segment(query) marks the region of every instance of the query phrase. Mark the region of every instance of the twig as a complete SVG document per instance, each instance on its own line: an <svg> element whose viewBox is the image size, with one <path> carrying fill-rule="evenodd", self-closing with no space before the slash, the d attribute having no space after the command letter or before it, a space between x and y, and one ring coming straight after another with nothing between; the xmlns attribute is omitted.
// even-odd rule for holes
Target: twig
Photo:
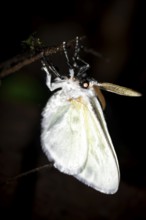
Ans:
<svg viewBox="0 0 146 220"><path fill-rule="evenodd" d="M63 50L62 44L59 45L54 47L47 47L43 49L39 52L38 52L34 55L33 55L30 53L19 55L1 64L0 65L0 78L3 78L19 70L23 67L28 65L34 62L35 62L40 59L44 56L47 56L58 53L58 52L62 52ZM68 41L66 45L69 47L73 46L75 42L75 39L71 39L73 40ZM82 36L81 38L80 36L80 40L83 40L85 37L86 36Z"/></svg>
<svg viewBox="0 0 146 220"><path fill-rule="evenodd" d="M35 168L31 170L25 172L16 176L12 177L8 179L6 180L8 181L2 182L1 181L0 186L7 184L9 184L14 181L18 180L20 178L24 177L28 175L42 170L43 169L48 168L52 168L53 166L53 164L49 163L51 164L48 164L41 166L37 168Z"/></svg>
<svg viewBox="0 0 146 220"><path fill-rule="evenodd" d="M98 52L91 48L83 47L83 51L87 53L92 54L92 55L105 60L105 62L109 63L110 61L110 59L106 57L104 57L104 55L99 52Z"/></svg>

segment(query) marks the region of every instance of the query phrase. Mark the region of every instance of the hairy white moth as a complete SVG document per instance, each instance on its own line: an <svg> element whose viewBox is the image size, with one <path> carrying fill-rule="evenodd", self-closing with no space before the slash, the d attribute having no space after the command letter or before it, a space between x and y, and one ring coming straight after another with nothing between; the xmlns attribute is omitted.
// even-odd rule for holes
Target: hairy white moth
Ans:
<svg viewBox="0 0 146 220"><path fill-rule="evenodd" d="M73 176L82 182L95 189L103 193L112 194L117 191L119 184L120 177L119 166L117 158L108 130L104 117L102 108L105 109L105 101L100 89L102 89L122 95L133 96L140 96L141 94L130 89L108 83L100 83L93 79L88 77L86 72L90 65L80 59L79 54L80 48L78 38L77 36L74 56L72 57L73 63L71 66L68 56L65 42L63 42L63 47L69 69L68 77L64 76L61 76L52 64L46 63L46 60L42 61L43 69L47 75L47 81L46 83L50 91L61 89L55 92L47 103L42 114L42 127L41 142L43 150L49 160L53 162L55 167L62 172ZM51 83L51 78L52 74L55 75L55 80ZM77 64L82 62L82 66Z"/></svg>

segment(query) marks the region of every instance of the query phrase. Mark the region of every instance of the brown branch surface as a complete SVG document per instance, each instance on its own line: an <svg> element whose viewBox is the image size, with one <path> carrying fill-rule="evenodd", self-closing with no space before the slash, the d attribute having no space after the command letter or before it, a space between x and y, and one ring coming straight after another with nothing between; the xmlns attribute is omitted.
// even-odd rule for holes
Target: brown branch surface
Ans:
<svg viewBox="0 0 146 220"><path fill-rule="evenodd" d="M19 70L23 67L35 62L42 58L44 57L42 56L47 56L58 53L63 51L63 47L61 43L60 45L53 47L47 47L34 55L31 55L31 53L24 54L20 55L18 55L15 57L1 64L0 65L0 78L3 78ZM71 39L73 40L68 41L66 45L68 46L66 47L72 47L74 44L75 43L75 39ZM80 40L82 40L86 37L82 36L84 37L80 37Z"/></svg>

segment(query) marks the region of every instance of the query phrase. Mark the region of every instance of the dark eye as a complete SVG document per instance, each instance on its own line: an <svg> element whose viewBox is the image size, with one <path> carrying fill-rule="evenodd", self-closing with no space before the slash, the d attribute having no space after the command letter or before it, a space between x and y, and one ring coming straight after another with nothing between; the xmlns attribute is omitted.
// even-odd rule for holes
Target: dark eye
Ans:
<svg viewBox="0 0 146 220"><path fill-rule="evenodd" d="M89 86L89 81L85 80L81 82L80 83L81 87L85 89L87 89Z"/></svg>

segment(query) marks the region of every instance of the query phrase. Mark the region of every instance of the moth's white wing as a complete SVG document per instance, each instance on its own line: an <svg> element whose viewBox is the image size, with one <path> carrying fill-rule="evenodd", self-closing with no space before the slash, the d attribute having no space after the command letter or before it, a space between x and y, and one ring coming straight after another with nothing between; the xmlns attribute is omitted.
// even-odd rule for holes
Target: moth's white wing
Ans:
<svg viewBox="0 0 146 220"><path fill-rule="evenodd" d="M106 123L103 114L101 107L97 99L93 98L91 101L96 115L94 113L92 109L90 108L84 108L83 112L85 120L85 123L86 137L88 141L88 149L89 147L87 161L85 165L83 170L79 174L75 175L76 178L95 189L108 194L111 194L116 192L118 188L120 175L119 172L119 167L117 158L114 149L111 139L109 135Z"/></svg>
<svg viewBox="0 0 146 220"><path fill-rule="evenodd" d="M42 147L46 155L50 161L54 161L54 166L63 172L69 174L74 175L82 171L83 167L84 168L87 157L88 146L87 145L86 132L84 126L84 119L82 114L83 110L82 111L83 105L80 104L78 105L79 102L74 101L60 100L59 95L57 96L54 95L48 103L43 113L42 128L42 133L41 137Z"/></svg>
<svg viewBox="0 0 146 220"><path fill-rule="evenodd" d="M56 168L65 173L74 175L76 178L95 189L105 193L113 193L117 191L119 183L119 167L117 159L110 136L109 135L107 127L100 104L96 98L93 98L87 101L81 99L68 101L64 100L59 100L54 96L48 103L43 113L42 130L42 135L41 137L43 150L44 150L49 160L53 161Z"/></svg>

